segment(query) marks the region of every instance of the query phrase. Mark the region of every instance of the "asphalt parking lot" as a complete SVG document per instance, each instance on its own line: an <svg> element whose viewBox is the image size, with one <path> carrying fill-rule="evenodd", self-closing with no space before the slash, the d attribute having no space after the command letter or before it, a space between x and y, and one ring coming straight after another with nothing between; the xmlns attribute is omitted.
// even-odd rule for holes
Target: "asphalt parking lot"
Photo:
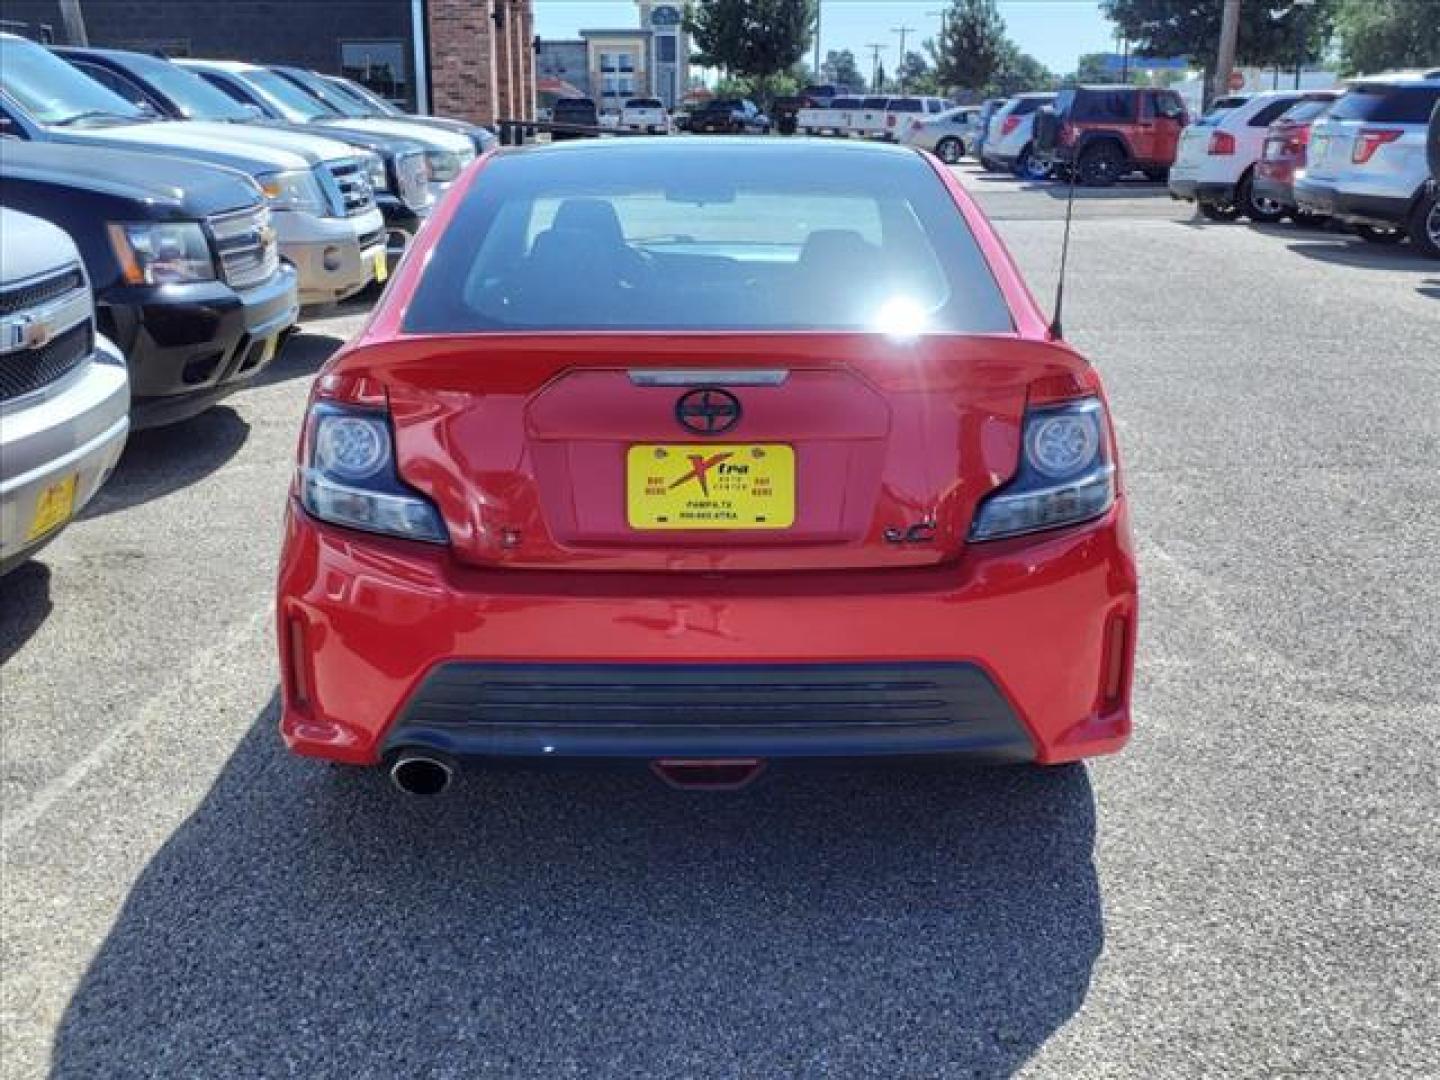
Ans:
<svg viewBox="0 0 1440 1080"><path fill-rule="evenodd" d="M1440 264L1331 233L1202 223L1151 184L1083 194L1074 230L1066 330L1105 371L1121 431L1145 577L1135 741L1125 754L1081 768L857 771L791 778L733 796L681 795L632 776L472 775L443 801L404 800L381 779L291 759L274 735L276 672L269 615L283 501L309 376L364 317L362 305L312 319L259 384L191 423L134 437L116 477L78 525L0 587L0 692L3 703L3 1060L5 1077L938 1076L1131 1077L1440 1076L1440 784L1435 780L1440 704L1433 673L1440 650ZM962 168L1048 308L1059 251L1063 190L1032 188Z"/></svg>

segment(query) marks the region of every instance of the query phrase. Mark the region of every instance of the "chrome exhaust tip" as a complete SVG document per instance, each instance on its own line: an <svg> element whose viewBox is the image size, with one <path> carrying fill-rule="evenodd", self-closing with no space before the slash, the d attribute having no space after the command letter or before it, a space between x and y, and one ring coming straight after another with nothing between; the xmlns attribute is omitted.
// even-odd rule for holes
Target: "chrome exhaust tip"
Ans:
<svg viewBox="0 0 1440 1080"><path fill-rule="evenodd" d="M437 796L442 794L450 787L455 775L455 767L452 761L442 755L422 750L406 750L397 755L390 769L390 780L399 790L413 796Z"/></svg>

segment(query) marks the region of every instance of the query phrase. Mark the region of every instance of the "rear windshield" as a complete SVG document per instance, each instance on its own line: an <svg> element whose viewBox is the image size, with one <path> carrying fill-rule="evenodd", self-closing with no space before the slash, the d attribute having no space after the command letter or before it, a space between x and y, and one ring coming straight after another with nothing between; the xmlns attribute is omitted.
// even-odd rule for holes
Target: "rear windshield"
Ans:
<svg viewBox="0 0 1440 1080"><path fill-rule="evenodd" d="M1075 95L1068 101L1057 101L1057 110L1066 113L1071 119L1086 121L1125 121L1134 119L1138 93L1124 88L1110 89L1087 89Z"/></svg>
<svg viewBox="0 0 1440 1080"><path fill-rule="evenodd" d="M1054 101L1054 96L1039 98L1022 98L1017 100L1009 115L1018 116L1028 115L1036 111L1043 105L1049 104Z"/></svg>
<svg viewBox="0 0 1440 1080"><path fill-rule="evenodd" d="M1297 102L1280 118L1285 121L1295 123L1305 123L1313 121L1326 113L1334 103L1332 99L1308 99Z"/></svg>
<svg viewBox="0 0 1440 1080"><path fill-rule="evenodd" d="M1400 86L1381 84L1355 86L1337 101L1329 115L1331 119L1376 122L1426 124L1440 96L1440 87Z"/></svg>
<svg viewBox="0 0 1440 1080"><path fill-rule="evenodd" d="M884 97L867 97L862 100L862 107L868 110L881 109L885 108L889 99Z"/></svg>
<svg viewBox="0 0 1440 1080"><path fill-rule="evenodd" d="M853 109L861 107L861 99L852 97L836 97L830 102L829 107L835 109Z"/></svg>
<svg viewBox="0 0 1440 1080"><path fill-rule="evenodd" d="M625 102L625 108L634 109L660 109L664 107L659 99L631 99Z"/></svg>
<svg viewBox="0 0 1440 1080"><path fill-rule="evenodd" d="M1007 332L1014 328L1004 299L970 229L936 173L918 155L800 146L700 146L681 141L659 148L631 142L529 151L494 160L481 174L436 246L406 317L405 330L415 333L569 330L802 330L976 333Z"/></svg>
<svg viewBox="0 0 1440 1080"><path fill-rule="evenodd" d="M1194 124L1201 127L1215 126L1225 115L1244 104L1248 101L1248 97L1227 97L1217 98L1210 107Z"/></svg>

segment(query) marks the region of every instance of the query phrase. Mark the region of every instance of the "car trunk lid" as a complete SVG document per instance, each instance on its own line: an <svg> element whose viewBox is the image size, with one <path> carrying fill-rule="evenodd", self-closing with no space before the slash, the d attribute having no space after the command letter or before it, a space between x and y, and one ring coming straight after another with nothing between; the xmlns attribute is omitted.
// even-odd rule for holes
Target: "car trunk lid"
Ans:
<svg viewBox="0 0 1440 1080"><path fill-rule="evenodd" d="M400 475L435 502L447 524L456 558L477 565L532 569L707 571L929 566L959 556L977 501L1015 472L1027 388L1034 379L1078 374L1085 364L1065 347L1004 335L927 337L907 342L860 334L520 334L410 339L377 349L373 374L385 384L394 422ZM660 460L657 491L678 485L702 505L722 496L698 492L697 466L722 489L722 465L783 471L783 457L792 462L793 503L773 497L765 520L656 523L645 500L647 463ZM738 416L707 419L703 394L738 405ZM346 369L365 371L366 349L352 353Z"/></svg>

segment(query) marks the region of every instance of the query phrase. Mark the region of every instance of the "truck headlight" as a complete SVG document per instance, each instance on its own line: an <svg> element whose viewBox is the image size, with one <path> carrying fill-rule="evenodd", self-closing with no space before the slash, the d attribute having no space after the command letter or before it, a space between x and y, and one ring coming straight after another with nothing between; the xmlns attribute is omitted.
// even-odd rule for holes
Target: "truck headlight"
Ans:
<svg viewBox="0 0 1440 1080"><path fill-rule="evenodd" d="M461 171L463 164L459 155L454 152L446 150L428 150L425 155L430 174L430 179L437 183L448 183L456 179Z"/></svg>
<svg viewBox="0 0 1440 1080"><path fill-rule="evenodd" d="M107 230L125 281L133 285L155 285L215 280L215 263L208 240L201 226L193 222L144 222L140 223L111 223Z"/></svg>
<svg viewBox="0 0 1440 1080"><path fill-rule="evenodd" d="M418 213L430 208L435 203L435 194L430 185L430 177L425 152L415 151L398 155L395 159L395 167L398 184L398 194L407 207Z"/></svg>
<svg viewBox="0 0 1440 1080"><path fill-rule="evenodd" d="M257 178L271 208L277 210L288 210L323 215L327 213L326 199L314 174L306 169L265 174Z"/></svg>
<svg viewBox="0 0 1440 1080"><path fill-rule="evenodd" d="M384 160L379 154L368 153L363 156L363 160L369 181L374 192L386 192L390 191L389 177Z"/></svg>

